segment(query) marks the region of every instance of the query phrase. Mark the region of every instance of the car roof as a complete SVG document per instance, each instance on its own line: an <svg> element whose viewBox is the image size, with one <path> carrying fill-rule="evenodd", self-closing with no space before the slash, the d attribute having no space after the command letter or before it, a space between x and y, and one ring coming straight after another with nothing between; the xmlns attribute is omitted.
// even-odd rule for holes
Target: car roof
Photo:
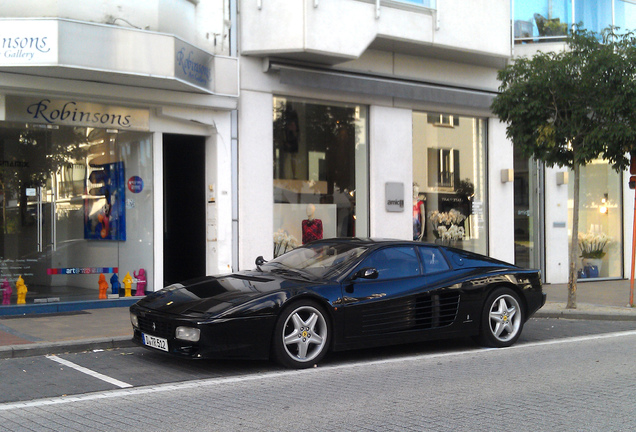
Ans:
<svg viewBox="0 0 636 432"><path fill-rule="evenodd" d="M323 243L330 244L341 243L358 244L362 246L366 246L373 247L371 246L393 245L404 244L415 245L423 245L439 247L439 245L430 243L418 242L407 240L398 239L380 238L370 238L350 237L345 238L333 238L318 240L311 243Z"/></svg>

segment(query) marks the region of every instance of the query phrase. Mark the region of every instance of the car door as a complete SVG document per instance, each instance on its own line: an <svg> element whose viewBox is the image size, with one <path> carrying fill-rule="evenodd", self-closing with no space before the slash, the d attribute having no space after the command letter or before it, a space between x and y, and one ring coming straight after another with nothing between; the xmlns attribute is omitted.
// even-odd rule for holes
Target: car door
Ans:
<svg viewBox="0 0 636 432"><path fill-rule="evenodd" d="M409 330L417 326L417 294L425 290L425 281L423 277L419 258L414 246L395 246L381 249L373 252L360 263L343 284L343 295L345 307L345 337L350 340L354 339L373 338L383 335L389 335L399 332ZM370 270L369 276L365 277L361 275L366 270Z"/></svg>
<svg viewBox="0 0 636 432"><path fill-rule="evenodd" d="M455 276L445 256L438 247L430 246L417 246L422 265L423 273L426 280L426 290L418 297L419 313L420 319L418 323L420 329L437 329L449 326L456 321L461 294L461 284L456 284Z"/></svg>

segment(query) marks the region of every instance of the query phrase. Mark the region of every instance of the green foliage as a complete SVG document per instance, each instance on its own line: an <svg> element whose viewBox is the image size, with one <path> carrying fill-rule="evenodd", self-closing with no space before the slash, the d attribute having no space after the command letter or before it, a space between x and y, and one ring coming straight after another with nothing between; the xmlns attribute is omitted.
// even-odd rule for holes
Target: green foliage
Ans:
<svg viewBox="0 0 636 432"><path fill-rule="evenodd" d="M626 154L636 149L636 39L633 33L617 34L617 28L608 28L600 34L584 30L577 25L566 39L567 49L559 52L540 52L529 58L519 58L498 73L500 94L493 100L492 111L503 121L508 123L507 135L522 152L544 162L550 166L565 166L584 165L599 157L605 158L617 169L623 169L630 164Z"/></svg>

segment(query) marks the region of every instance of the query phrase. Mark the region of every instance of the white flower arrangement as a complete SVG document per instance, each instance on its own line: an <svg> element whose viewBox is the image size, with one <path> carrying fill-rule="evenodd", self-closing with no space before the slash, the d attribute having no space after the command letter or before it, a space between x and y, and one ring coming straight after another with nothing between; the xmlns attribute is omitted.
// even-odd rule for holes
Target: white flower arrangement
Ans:
<svg viewBox="0 0 636 432"><path fill-rule="evenodd" d="M457 225L464 221L467 217L456 209L452 209L448 212L440 212L436 210L429 213L429 218L434 226L443 225L448 226L453 225Z"/></svg>
<svg viewBox="0 0 636 432"><path fill-rule="evenodd" d="M597 234L590 232L586 233L579 233L578 236L579 248L581 252L581 257L586 258L591 258L600 259L606 255L605 248L612 242L612 238L603 233Z"/></svg>
<svg viewBox="0 0 636 432"><path fill-rule="evenodd" d="M298 241L294 236L289 234L282 229L277 230L273 235L274 247L274 257L277 257L298 246Z"/></svg>
<svg viewBox="0 0 636 432"><path fill-rule="evenodd" d="M440 212L436 210L429 213L429 219L433 226L433 232L436 237L443 240L463 240L465 233L464 228L459 226L467 217L457 210L452 209L448 212Z"/></svg>
<svg viewBox="0 0 636 432"><path fill-rule="evenodd" d="M456 225L451 225L449 229L443 225L439 225L436 231L439 238L445 241L450 240L463 240L465 233L464 228Z"/></svg>

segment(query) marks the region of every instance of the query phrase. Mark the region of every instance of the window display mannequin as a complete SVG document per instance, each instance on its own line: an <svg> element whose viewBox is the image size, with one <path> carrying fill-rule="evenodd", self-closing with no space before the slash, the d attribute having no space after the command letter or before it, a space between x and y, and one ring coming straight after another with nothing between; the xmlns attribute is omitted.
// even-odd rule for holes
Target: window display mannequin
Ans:
<svg viewBox="0 0 636 432"><path fill-rule="evenodd" d="M315 212L315 206L312 204L308 204L306 212L307 212L307 219L302 221L302 243L305 244L312 241L322 239L323 237L323 229L322 220L314 218Z"/></svg>
<svg viewBox="0 0 636 432"><path fill-rule="evenodd" d="M413 185L413 240L418 241L422 241L425 235L426 227L426 223L425 196L420 197L419 187L416 182Z"/></svg>

